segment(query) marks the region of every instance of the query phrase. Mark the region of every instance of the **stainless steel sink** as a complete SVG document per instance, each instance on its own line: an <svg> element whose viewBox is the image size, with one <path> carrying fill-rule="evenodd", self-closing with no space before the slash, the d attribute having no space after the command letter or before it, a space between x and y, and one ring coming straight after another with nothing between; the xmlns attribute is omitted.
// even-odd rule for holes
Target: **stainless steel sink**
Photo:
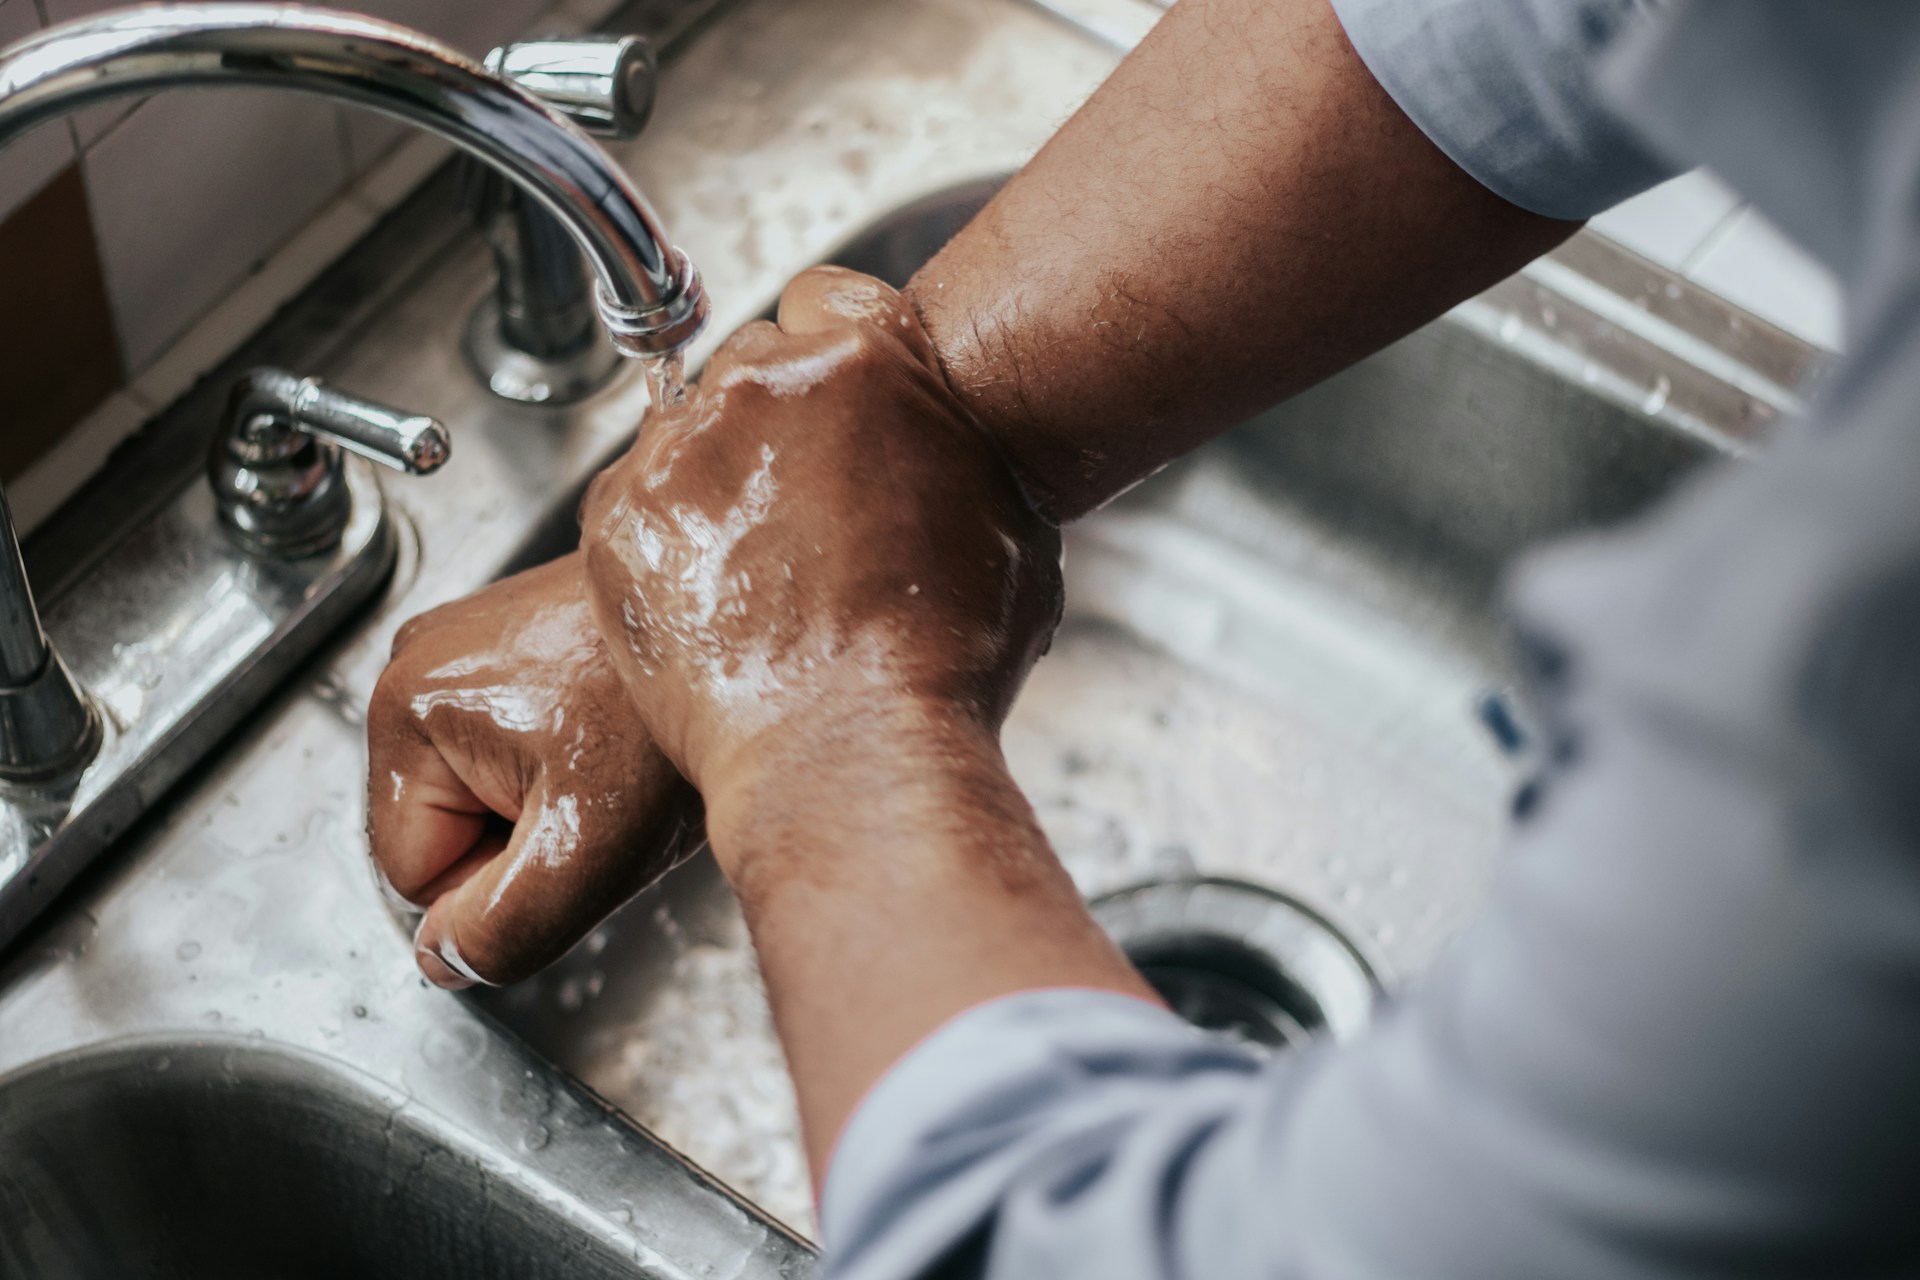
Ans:
<svg viewBox="0 0 1920 1280"><path fill-rule="evenodd" d="M409 1280L631 1276L632 1257L556 1215L504 1166L460 1133L406 1108L406 1098L333 1062L231 1038L192 1041L148 1040L53 1060L0 1083L0 1274L49 1280L71 1277L405 1277Z"/></svg>
<svg viewBox="0 0 1920 1280"><path fill-rule="evenodd" d="M1555 290L1567 261L1630 285L1649 269L1589 239L1540 274L1505 285L1321 387L1255 419L1070 529L1066 541L1067 619L1008 722L1004 742L1015 772L1076 881L1089 897L1158 877L1227 876L1285 890L1332 918L1392 981L1415 977L1480 903L1525 760L1524 718L1505 650L1496 588L1504 566L1531 544L1633 514L1711 458L1740 451L1784 400L1729 394ZM777 1217L805 1230L811 1213L791 1098L741 916L710 860L696 860L641 897L546 975L479 1001L530 1044ZM992 181L965 184L908 206L852 238L832 259L901 283L991 195ZM570 529L529 549L534 560L568 549ZM1789 364L1805 354L1777 344L1763 354Z"/></svg>
<svg viewBox="0 0 1920 1280"><path fill-rule="evenodd" d="M647 400L637 375L562 409L507 405L476 384L460 350L465 319L491 286L491 262L443 173L217 371L142 431L25 549L35 578L56 595L112 537L191 481L234 375L267 362L441 418L459 442L442 478L391 492L400 552L387 593L317 653L0 958L0 1273L161 1274L619 1274L771 1280L810 1272L810 1250L769 1216L806 1230L811 1214L786 1078L738 911L710 860L695 860L634 903L549 974L516 989L465 999L425 987L368 871L360 808L366 773L363 710L402 620L569 546L577 493L631 435ZM1291 892L1304 919L1330 918L1390 982L1414 978L1479 900L1519 770L1480 721L1525 720L1508 689L1493 583L1513 553L1541 538L1632 512L1714 453L1742 452L1782 409L1811 353L1661 272L1587 237L1331 384L1245 427L1074 528L1068 540L1070 617L1007 727L1008 754L1070 868L1088 894L1195 872ZM1114 52L1014 0L849 0L740 0L669 58L647 136L614 147L706 276L716 314L706 353L808 263L836 257L898 280L928 255L1112 68ZM647 0L635 13L679 11L682 0Z"/></svg>

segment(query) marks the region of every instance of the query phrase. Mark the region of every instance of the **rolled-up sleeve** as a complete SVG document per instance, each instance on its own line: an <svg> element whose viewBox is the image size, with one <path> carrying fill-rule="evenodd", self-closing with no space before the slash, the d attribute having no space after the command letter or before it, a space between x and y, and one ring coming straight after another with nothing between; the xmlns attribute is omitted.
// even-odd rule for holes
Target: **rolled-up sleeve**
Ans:
<svg viewBox="0 0 1920 1280"><path fill-rule="evenodd" d="M1395 102L1442 151L1494 193L1534 213L1570 220L1585 219L1679 172L1649 148L1609 108L1595 84L1594 70L1599 53L1622 28L1653 6L1648 0L1331 0L1349 39L1368 68Z"/></svg>
<svg viewBox="0 0 1920 1280"><path fill-rule="evenodd" d="M874 1088L842 1136L825 1190L821 1216L838 1275L892 1278L938 1274L942 1264L981 1246L990 1227L1000 1251L994 1271L1005 1275L1130 1277L1163 1273L1151 1261L1171 1245L1170 1221L1154 1210L1193 1203L1182 1176L1199 1147L1221 1142L1223 1127L1245 1127L1253 1110L1275 1087L1258 1058L1231 1043L1200 1034L1163 1008L1117 993L1065 990L1023 993L987 1004L953 1020L907 1056Z"/></svg>

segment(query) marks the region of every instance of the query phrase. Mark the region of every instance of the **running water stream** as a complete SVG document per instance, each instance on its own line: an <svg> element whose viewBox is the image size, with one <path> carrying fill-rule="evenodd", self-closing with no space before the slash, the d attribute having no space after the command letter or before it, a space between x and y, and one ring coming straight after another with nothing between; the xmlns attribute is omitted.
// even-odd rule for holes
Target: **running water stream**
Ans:
<svg viewBox="0 0 1920 1280"><path fill-rule="evenodd" d="M645 360L645 372L650 398L650 410L679 404L685 401L684 355L680 350L666 355Z"/></svg>

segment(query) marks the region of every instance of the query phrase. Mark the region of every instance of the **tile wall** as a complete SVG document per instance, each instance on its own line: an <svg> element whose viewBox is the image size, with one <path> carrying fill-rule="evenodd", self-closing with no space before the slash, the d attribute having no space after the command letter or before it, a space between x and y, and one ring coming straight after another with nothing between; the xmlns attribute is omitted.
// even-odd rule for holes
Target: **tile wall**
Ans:
<svg viewBox="0 0 1920 1280"><path fill-rule="evenodd" d="M258 90L203 90L103 105L42 127L0 153L0 398L8 428L0 437L0 468L21 525L31 528L92 474L114 446L236 347L446 158L444 145L365 112ZM1803 338L1828 347L1839 346L1839 305L1832 280L1708 173L1676 179L1595 219L1596 229ZM474 55L529 30L576 30L601 19L615 0L339 0L346 6L418 28ZM115 0L0 0L0 46L56 23L114 6Z"/></svg>

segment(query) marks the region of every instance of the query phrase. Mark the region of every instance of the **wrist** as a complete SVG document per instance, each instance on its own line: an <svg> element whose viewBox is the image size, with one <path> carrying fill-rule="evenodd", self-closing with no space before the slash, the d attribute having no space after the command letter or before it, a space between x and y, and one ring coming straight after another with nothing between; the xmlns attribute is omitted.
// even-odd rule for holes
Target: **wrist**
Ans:
<svg viewBox="0 0 1920 1280"><path fill-rule="evenodd" d="M994 730L973 714L952 704L903 698L835 708L762 731L703 779L709 837L717 860L736 885L748 872L777 864L783 852L818 843L837 830L850 847L879 828L913 829L946 822L960 800L1012 787Z"/></svg>

